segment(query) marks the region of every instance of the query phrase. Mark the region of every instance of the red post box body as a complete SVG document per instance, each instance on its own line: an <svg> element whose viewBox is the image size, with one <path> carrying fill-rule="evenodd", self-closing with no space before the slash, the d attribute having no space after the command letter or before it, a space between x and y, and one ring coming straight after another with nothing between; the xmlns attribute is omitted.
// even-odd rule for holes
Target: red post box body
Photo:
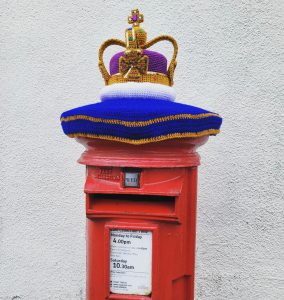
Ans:
<svg viewBox="0 0 284 300"><path fill-rule="evenodd" d="M87 174L85 186L86 200L87 230L87 300L116 299L151 300L194 300L194 275L196 219L197 179L197 167L200 162L196 148L207 141L208 137L204 137L178 140L171 140L137 146L128 144L84 138L77 138L78 142L84 144L86 148L78 162L87 165Z"/></svg>

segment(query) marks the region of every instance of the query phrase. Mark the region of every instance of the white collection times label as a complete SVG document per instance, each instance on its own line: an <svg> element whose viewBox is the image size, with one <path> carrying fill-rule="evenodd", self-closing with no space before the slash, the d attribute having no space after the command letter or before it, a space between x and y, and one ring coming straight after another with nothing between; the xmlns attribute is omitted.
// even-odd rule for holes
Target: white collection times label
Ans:
<svg viewBox="0 0 284 300"><path fill-rule="evenodd" d="M110 292L117 294L148 295L150 295L152 291L152 231L112 230L110 232Z"/></svg>

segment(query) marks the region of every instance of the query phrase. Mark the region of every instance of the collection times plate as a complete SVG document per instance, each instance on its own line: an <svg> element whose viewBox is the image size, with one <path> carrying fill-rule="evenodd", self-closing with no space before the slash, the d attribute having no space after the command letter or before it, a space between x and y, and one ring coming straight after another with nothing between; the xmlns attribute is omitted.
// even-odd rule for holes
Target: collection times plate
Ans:
<svg viewBox="0 0 284 300"><path fill-rule="evenodd" d="M150 295L152 291L152 231L124 230L110 230L110 289L111 293L120 294L145 295Z"/></svg>

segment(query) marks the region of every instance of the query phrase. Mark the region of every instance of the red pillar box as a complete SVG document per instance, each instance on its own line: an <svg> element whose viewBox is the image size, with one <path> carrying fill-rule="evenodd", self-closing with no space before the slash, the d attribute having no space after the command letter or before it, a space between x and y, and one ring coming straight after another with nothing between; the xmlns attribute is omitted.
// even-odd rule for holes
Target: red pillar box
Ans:
<svg viewBox="0 0 284 300"><path fill-rule="evenodd" d="M82 155L79 162L87 166L87 174L85 187L86 199L87 229L87 299L97 300L106 299L150 299L155 300L194 299L194 267L196 224L196 209L197 167L200 162L196 149L207 141L207 137L179 140L173 140L137 146L120 143L83 138L77 138L78 142L85 144L86 150Z"/></svg>
<svg viewBox="0 0 284 300"><path fill-rule="evenodd" d="M107 40L101 47L99 53L99 66L106 84L100 94L100 102L70 110L62 114L61 121L64 133L85 145L86 150L78 161L87 166L87 176L85 185L87 224L87 300L119 299L140 300L194 300L194 270L196 219L197 166L200 162L196 149L207 141L209 135L216 135L219 131L222 120L218 114L195 107L175 102L175 92L172 86L178 48L177 43L173 37L163 35L147 42L147 33L139 26L144 18L136 8L127 20L133 26L125 31L125 42L117 39ZM174 49L170 64L161 53L147 50L159 41L171 42ZM109 73L103 62L103 51L110 45L120 45L126 49L114 55L110 62Z"/></svg>

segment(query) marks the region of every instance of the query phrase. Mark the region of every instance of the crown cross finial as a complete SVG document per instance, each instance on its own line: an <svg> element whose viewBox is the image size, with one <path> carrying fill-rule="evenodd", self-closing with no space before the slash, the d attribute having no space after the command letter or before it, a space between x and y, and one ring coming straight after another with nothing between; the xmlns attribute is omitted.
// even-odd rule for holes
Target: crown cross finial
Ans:
<svg viewBox="0 0 284 300"><path fill-rule="evenodd" d="M131 13L132 15L128 17L128 22L130 25L131 23L133 27L139 27L140 25L144 20L144 15L139 13L139 10L137 9L135 9L131 11Z"/></svg>

